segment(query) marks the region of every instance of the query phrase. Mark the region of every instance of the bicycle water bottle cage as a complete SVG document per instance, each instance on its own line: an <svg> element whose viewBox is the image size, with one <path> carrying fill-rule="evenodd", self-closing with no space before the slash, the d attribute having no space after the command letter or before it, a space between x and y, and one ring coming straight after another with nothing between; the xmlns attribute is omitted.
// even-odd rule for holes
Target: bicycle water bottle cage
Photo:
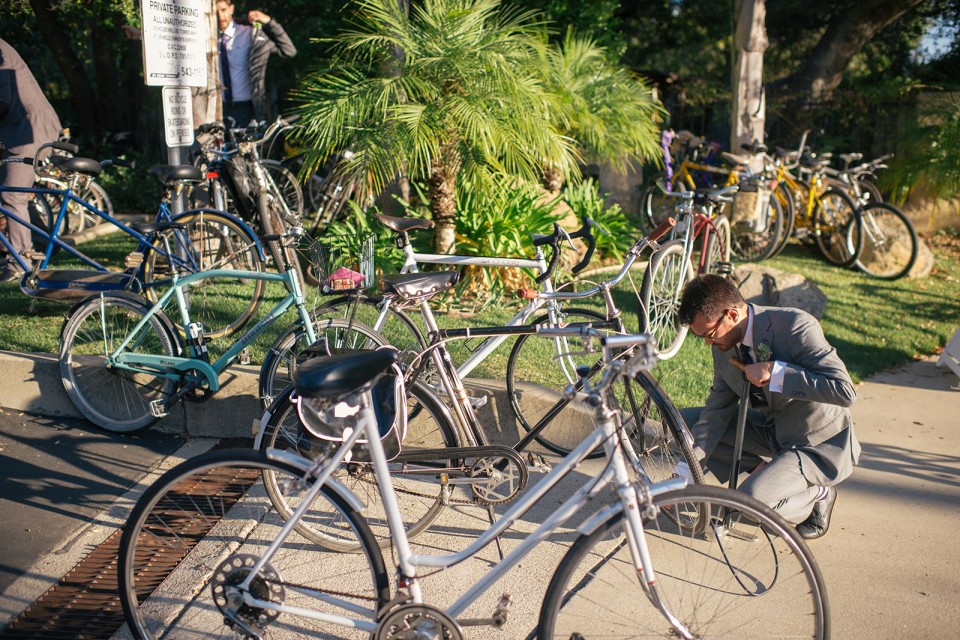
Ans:
<svg viewBox="0 0 960 640"><path fill-rule="evenodd" d="M382 288L384 295L393 295L404 301L411 301L426 298L450 289L459 281L459 271L442 271L440 272L401 274L392 274L384 275L382 279Z"/></svg>

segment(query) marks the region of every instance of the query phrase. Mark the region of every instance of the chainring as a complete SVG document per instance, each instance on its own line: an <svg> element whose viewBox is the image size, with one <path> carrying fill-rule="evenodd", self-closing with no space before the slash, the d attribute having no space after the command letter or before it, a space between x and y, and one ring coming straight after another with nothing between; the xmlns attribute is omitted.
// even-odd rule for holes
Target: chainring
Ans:
<svg viewBox="0 0 960 640"><path fill-rule="evenodd" d="M519 456L514 457L502 456L491 456L477 459L468 472L473 481L470 486L477 501L487 505L501 504L513 500L526 484L528 476L528 472L525 464Z"/></svg>
<svg viewBox="0 0 960 640"><path fill-rule="evenodd" d="M437 608L424 604L406 604L396 608L386 615L373 635L371 640L463 640L463 636L459 625L444 612Z"/></svg>
<svg viewBox="0 0 960 640"><path fill-rule="evenodd" d="M256 638L245 627L262 635L262 631L279 616L279 612L258 608L242 603L242 595L236 587L244 581L260 557L249 554L237 554L227 558L217 568L211 580L211 589L214 601L217 607L224 616L225 623L246 638ZM278 572L267 562L250 584L249 591L255 598L279 604L283 603L285 596L284 588ZM231 603L231 596L238 596L241 601L238 605Z"/></svg>

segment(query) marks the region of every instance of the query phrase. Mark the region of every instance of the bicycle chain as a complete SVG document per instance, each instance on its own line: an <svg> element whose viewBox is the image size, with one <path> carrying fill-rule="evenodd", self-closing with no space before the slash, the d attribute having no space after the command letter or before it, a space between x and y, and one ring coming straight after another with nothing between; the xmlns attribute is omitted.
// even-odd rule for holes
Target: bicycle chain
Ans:
<svg viewBox="0 0 960 640"><path fill-rule="evenodd" d="M492 503L475 496L471 499L457 499L452 497L447 498L447 503L469 505L473 504L488 505ZM422 493L406 489L399 488L394 486L395 493L402 493L408 495L430 499L437 499L436 495ZM365 482L371 485L376 485L375 480L354 476L358 481ZM464 468L451 468L450 470L455 470L464 471Z"/></svg>

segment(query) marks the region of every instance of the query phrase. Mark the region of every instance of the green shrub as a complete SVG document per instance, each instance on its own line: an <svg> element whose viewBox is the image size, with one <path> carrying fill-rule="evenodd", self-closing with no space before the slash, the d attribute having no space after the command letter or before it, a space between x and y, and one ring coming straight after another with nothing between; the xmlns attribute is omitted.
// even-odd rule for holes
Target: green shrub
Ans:
<svg viewBox="0 0 960 640"><path fill-rule="evenodd" d="M606 233L594 233L597 244L597 253L594 259L602 261L609 259L621 260L625 252L633 243L636 230L630 223L618 204L607 206L600 194L598 185L592 178L582 181L576 185L568 185L563 194L563 200L568 204L579 220L586 216L597 222Z"/></svg>

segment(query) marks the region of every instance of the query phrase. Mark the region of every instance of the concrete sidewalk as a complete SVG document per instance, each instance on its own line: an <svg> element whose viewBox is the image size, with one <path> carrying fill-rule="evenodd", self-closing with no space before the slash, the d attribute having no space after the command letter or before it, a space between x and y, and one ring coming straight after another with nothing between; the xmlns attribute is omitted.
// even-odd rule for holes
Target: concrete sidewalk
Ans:
<svg viewBox="0 0 960 640"><path fill-rule="evenodd" d="M870 379L857 387L858 399L853 408L858 435L864 449L860 468L842 486L829 535L810 544L828 584L834 638L906 638L955 637L960 631L960 547L956 541L960 525L960 392L950 389L958 383L954 373L936 368L932 359L913 362ZM563 535L507 575L495 588L515 594L515 603L507 629L466 628L465 638L520 638L533 627L546 584L570 535ZM17 402L29 401L32 412L70 404L65 398L55 399L58 377L50 378L57 363L32 355L26 364L33 389ZM483 527L483 512L476 509L450 509L437 525L447 518L457 518L455 530L463 531ZM9 359L24 358L7 353L0 358L5 374L0 387L6 407L12 386L24 391ZM120 512L136 498L131 491L99 521L105 528L116 527L124 520ZM487 569L492 551L457 568L474 576ZM66 563L40 557L29 573L37 578ZM56 548L83 548L70 539L89 533L89 525L71 533ZM511 537L518 541L533 524L536 514L530 514ZM224 411L215 402L228 401L225 395L204 406L213 416ZM4 614L12 613L9 591L2 598ZM586 464L577 472L592 473ZM17 593L20 604L25 593Z"/></svg>

